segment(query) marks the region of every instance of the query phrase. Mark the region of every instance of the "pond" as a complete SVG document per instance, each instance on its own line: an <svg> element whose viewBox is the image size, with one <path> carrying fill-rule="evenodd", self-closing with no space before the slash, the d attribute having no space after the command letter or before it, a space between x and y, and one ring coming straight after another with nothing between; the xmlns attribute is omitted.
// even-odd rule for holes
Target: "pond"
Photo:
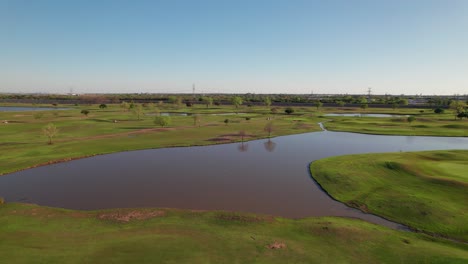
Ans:
<svg viewBox="0 0 468 264"><path fill-rule="evenodd" d="M329 113L331 114L326 114L323 116L333 116L352 117L407 117L410 115L403 115L385 114L376 114L368 113L370 114L364 113Z"/></svg>
<svg viewBox="0 0 468 264"><path fill-rule="evenodd" d="M71 109L71 108L45 107L23 107L5 106L0 106L0 112L10 112L29 111L40 111L59 110L67 110Z"/></svg>
<svg viewBox="0 0 468 264"><path fill-rule="evenodd" d="M308 168L310 162L327 157L347 154L377 152L389 152L446 149L468 149L468 138L423 137L405 136L384 136L325 131L318 132L278 137L271 140L255 140L243 144L239 143L198 147L170 148L124 152L93 157L26 170L0 177L0 195L8 201L28 202L43 205L76 209L93 209L127 207L166 207L190 209L242 211L295 218L314 216L341 216L358 218L395 228L403 227L376 216L360 212L332 199L324 193L311 177Z"/></svg>

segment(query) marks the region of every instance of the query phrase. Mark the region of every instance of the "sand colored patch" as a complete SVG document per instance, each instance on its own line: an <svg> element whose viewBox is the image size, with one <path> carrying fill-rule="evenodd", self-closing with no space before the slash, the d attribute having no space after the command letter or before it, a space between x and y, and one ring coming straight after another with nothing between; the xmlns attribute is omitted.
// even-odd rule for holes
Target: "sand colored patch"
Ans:
<svg viewBox="0 0 468 264"><path fill-rule="evenodd" d="M278 242L276 241L271 244L270 244L266 246L270 249L281 249L286 248L286 244L282 242Z"/></svg>
<svg viewBox="0 0 468 264"><path fill-rule="evenodd" d="M123 211L115 211L97 214L97 218L105 220L113 220L121 222L128 222L134 220L144 220L156 217L164 216L166 213L165 211L157 210L127 210Z"/></svg>

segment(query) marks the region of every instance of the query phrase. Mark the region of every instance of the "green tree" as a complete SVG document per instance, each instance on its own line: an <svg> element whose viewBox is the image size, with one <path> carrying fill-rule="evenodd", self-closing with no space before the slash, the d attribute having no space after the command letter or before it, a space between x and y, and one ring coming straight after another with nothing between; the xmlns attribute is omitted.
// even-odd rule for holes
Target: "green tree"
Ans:
<svg viewBox="0 0 468 264"><path fill-rule="evenodd" d="M100 104L99 107L100 109L104 109L108 107L107 106L106 104Z"/></svg>
<svg viewBox="0 0 468 264"><path fill-rule="evenodd" d="M318 100L318 101L315 102L315 105L318 111L323 105L323 103L322 102Z"/></svg>
<svg viewBox="0 0 468 264"><path fill-rule="evenodd" d="M89 110L83 109L85 110L81 110L81 114L84 114L85 116L89 116L87 115L91 112Z"/></svg>
<svg viewBox="0 0 468 264"><path fill-rule="evenodd" d="M213 98L211 97L203 97L202 101L203 101L206 106L206 108L211 107L213 103Z"/></svg>
<svg viewBox="0 0 468 264"><path fill-rule="evenodd" d="M231 102L237 109L241 104L242 106L243 101L241 97L237 96L233 96L235 97L232 97Z"/></svg>
<svg viewBox="0 0 468 264"><path fill-rule="evenodd" d="M366 110L368 108L368 104L367 103L363 103L362 105L361 103L361 109Z"/></svg>
<svg viewBox="0 0 468 264"><path fill-rule="evenodd" d="M47 137L48 137L48 143L49 145L53 144L52 139L58 134L58 130L54 124L50 123L47 126L42 129L42 133Z"/></svg>
<svg viewBox="0 0 468 264"><path fill-rule="evenodd" d="M123 111L128 111L130 107L130 106L127 102L123 101L120 105L121 109L125 110Z"/></svg>
<svg viewBox="0 0 468 264"><path fill-rule="evenodd" d="M143 108L141 104L137 104L133 109L132 111L133 113L137 118L137 120L140 120L142 115L143 115Z"/></svg>
<svg viewBox="0 0 468 264"><path fill-rule="evenodd" d="M200 127L201 123L201 116L197 114L195 114L194 116L193 114L194 126L196 126Z"/></svg>
<svg viewBox="0 0 468 264"><path fill-rule="evenodd" d="M268 95L266 98L265 96L264 102L265 106L270 107L272 103L271 99Z"/></svg>
<svg viewBox="0 0 468 264"><path fill-rule="evenodd" d="M413 116L411 115L407 117L408 124L409 122L410 124L414 121L415 121L416 118Z"/></svg>
<svg viewBox="0 0 468 264"><path fill-rule="evenodd" d="M168 116L157 116L154 118L154 122L157 126L158 125L162 127L169 126L171 123L171 118Z"/></svg>
<svg viewBox="0 0 468 264"><path fill-rule="evenodd" d="M344 107L345 106L345 102L343 101L337 101L337 103L340 107Z"/></svg>

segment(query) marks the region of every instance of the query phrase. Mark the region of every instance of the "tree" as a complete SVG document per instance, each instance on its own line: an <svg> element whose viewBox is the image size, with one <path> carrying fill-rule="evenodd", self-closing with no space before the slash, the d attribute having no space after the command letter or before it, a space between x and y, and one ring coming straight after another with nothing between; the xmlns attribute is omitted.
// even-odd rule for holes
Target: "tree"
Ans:
<svg viewBox="0 0 468 264"><path fill-rule="evenodd" d="M124 111L128 111L130 107L130 106L127 102L123 101L120 105L120 106Z"/></svg>
<svg viewBox="0 0 468 264"><path fill-rule="evenodd" d="M195 114L194 116L193 114L194 124L194 125L200 127L201 123L201 116L197 114Z"/></svg>
<svg viewBox="0 0 468 264"><path fill-rule="evenodd" d="M244 131L246 130L241 130L240 132L239 130L239 135L241 138L241 142L244 142L244 137L248 134Z"/></svg>
<svg viewBox="0 0 468 264"><path fill-rule="evenodd" d="M315 105L317 109L318 111L320 107L321 108L323 105L323 103L322 102L318 100L318 101L315 102Z"/></svg>
<svg viewBox="0 0 468 264"><path fill-rule="evenodd" d="M345 106L345 102L343 101L338 101L337 103L340 107L344 107Z"/></svg>
<svg viewBox="0 0 468 264"><path fill-rule="evenodd" d="M398 108L398 104L395 102L393 102L392 105L393 110L397 110L395 109Z"/></svg>
<svg viewBox="0 0 468 264"><path fill-rule="evenodd" d="M58 130L54 124L50 123L47 126L42 129L42 133L46 136L47 136L49 140L48 143L49 145L53 144L52 139L52 138L58 134Z"/></svg>
<svg viewBox="0 0 468 264"><path fill-rule="evenodd" d="M294 109L290 108L292 107L288 107L285 109L285 113L289 115L290 114L294 113Z"/></svg>
<svg viewBox="0 0 468 264"><path fill-rule="evenodd" d="M154 118L154 122L156 125L160 125L162 127L169 126L171 123L171 118L168 116L157 116Z"/></svg>
<svg viewBox="0 0 468 264"><path fill-rule="evenodd" d="M227 126L229 122L229 119L225 119L224 122Z"/></svg>
<svg viewBox="0 0 468 264"><path fill-rule="evenodd" d="M241 105L242 105L243 101L241 97L237 96L235 96L231 99L231 103L237 108Z"/></svg>
<svg viewBox="0 0 468 264"><path fill-rule="evenodd" d="M268 107L270 107L272 103L271 98L267 96L264 100L264 104Z"/></svg>
<svg viewBox="0 0 468 264"><path fill-rule="evenodd" d="M135 106L132 111L133 113L137 118L137 120L140 120L141 118L142 113L143 115L143 108L141 104L139 104Z"/></svg>
<svg viewBox="0 0 468 264"><path fill-rule="evenodd" d="M87 115L91 112L90 111L85 109L81 111L81 114L84 114L85 116L89 116Z"/></svg>
<svg viewBox="0 0 468 264"><path fill-rule="evenodd" d="M213 102L213 98L211 97L205 97L202 99L207 108L211 106L212 106Z"/></svg>
<svg viewBox="0 0 468 264"><path fill-rule="evenodd" d="M463 118L466 106L466 103L462 101L458 100L454 100L450 103L449 108L455 111L455 116L459 118Z"/></svg>
<svg viewBox="0 0 468 264"><path fill-rule="evenodd" d="M264 131L268 133L268 137L270 138L272 133L274 130L273 122L269 122L265 125L264 130Z"/></svg>
<svg viewBox="0 0 468 264"><path fill-rule="evenodd" d="M107 106L106 104L100 104L99 107L100 109L104 109L108 107Z"/></svg>
<svg viewBox="0 0 468 264"><path fill-rule="evenodd" d="M416 118L413 116L411 115L407 117L407 121L411 124L414 120L415 121Z"/></svg>
<svg viewBox="0 0 468 264"><path fill-rule="evenodd" d="M361 103L361 109L366 110L368 108L368 104L367 103L363 103L362 105Z"/></svg>

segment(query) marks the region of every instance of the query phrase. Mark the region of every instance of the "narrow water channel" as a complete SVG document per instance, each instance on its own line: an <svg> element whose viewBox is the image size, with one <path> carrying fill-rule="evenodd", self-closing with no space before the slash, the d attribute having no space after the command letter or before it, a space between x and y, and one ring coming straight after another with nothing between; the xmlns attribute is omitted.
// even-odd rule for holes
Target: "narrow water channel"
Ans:
<svg viewBox="0 0 468 264"><path fill-rule="evenodd" d="M468 138L425 137L407 136L384 136L324 131L311 133L278 137L271 140L256 140L251 142L198 147L171 148L125 152L93 157L26 170L0 177L0 195L10 202L18 201L56 207L91 210L95 209L129 207L162 207L192 209L241 211L295 218L314 216L341 216L358 218L397 229L402 226L373 215L363 213L334 200L324 193L311 177L308 168L310 162L326 157L358 153L389 152L447 149L468 149Z"/></svg>

